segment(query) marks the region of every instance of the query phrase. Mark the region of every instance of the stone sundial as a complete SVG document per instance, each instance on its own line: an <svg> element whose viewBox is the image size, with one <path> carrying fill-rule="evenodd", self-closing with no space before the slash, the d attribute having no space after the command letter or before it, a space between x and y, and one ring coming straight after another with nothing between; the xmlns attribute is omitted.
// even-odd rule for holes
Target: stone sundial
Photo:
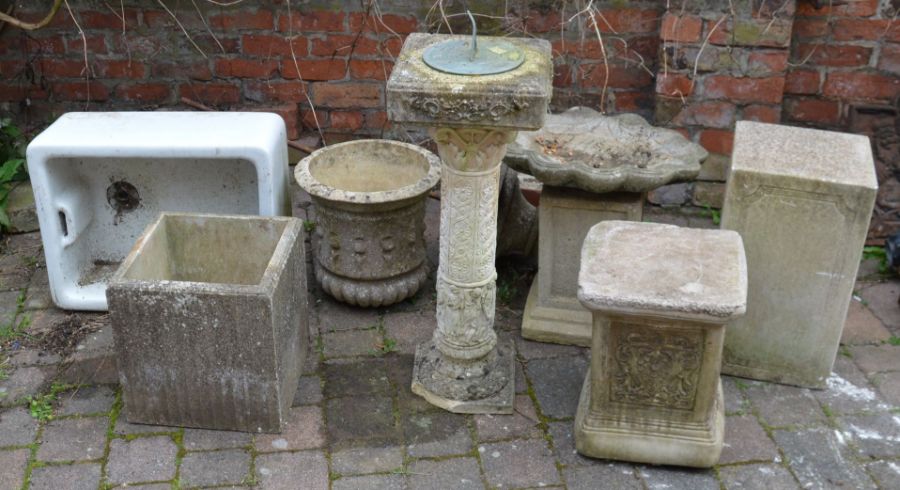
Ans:
<svg viewBox="0 0 900 490"><path fill-rule="evenodd" d="M563 113L548 116L545 126L537 131L521 132L510 146L504 162L512 168L532 175L544 183L539 210L538 272L530 289L523 316L522 336L532 340L589 346L591 341L591 315L577 302L577 277L582 242L591 226L606 220L641 221L644 193L671 182L692 179L698 175L701 163L708 155L707 151L674 130L652 127L642 117L632 114L605 116L589 108L575 107Z"/></svg>

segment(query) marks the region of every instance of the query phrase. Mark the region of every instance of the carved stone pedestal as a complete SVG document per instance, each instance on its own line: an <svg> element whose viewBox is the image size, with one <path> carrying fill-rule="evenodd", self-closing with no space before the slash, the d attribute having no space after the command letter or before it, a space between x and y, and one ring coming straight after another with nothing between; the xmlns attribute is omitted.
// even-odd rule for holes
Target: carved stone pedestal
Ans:
<svg viewBox="0 0 900 490"><path fill-rule="evenodd" d="M435 70L423 61L423 53L431 46L443 41L468 39L460 36L413 34L407 38L387 86L388 117L393 121L429 126L442 160L440 251L437 284L437 326L433 339L417 347L411 390L437 406L456 413L512 413L514 393L514 348L512 344L499 345L493 328L496 292L494 260L496 255L500 163L518 129L537 129L542 125L551 93L550 43L539 40L504 38L520 50L525 60L517 69L489 75L456 75Z"/></svg>
<svg viewBox="0 0 900 490"><path fill-rule="evenodd" d="M710 467L717 462L722 449L724 432L724 403L719 373L726 322L744 314L746 303L746 264L740 235L729 231L689 229L657 224L608 221L594 226L584 240L577 298L593 313L592 367L585 380L575 420L576 450L585 456L655 464Z"/></svg>

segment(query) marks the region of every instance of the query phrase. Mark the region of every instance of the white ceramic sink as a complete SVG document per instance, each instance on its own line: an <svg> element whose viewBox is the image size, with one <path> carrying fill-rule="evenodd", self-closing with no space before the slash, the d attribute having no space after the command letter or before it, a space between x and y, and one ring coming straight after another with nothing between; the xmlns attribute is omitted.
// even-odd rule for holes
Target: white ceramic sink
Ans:
<svg viewBox="0 0 900 490"><path fill-rule="evenodd" d="M286 136L283 120L277 115L264 113L114 112L108 113L66 113L31 142L27 155L54 302L61 308L79 310L106 310L105 284L147 225L163 211L274 216L290 214Z"/></svg>

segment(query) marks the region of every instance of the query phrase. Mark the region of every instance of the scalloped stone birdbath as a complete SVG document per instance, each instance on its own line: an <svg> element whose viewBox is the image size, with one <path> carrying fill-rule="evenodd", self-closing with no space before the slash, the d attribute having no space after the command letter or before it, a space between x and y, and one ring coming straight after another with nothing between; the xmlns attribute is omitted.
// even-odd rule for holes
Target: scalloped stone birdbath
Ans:
<svg viewBox="0 0 900 490"><path fill-rule="evenodd" d="M636 114L605 116L589 108L575 107L563 113L549 116L546 125L538 131L520 133L508 149L505 163L515 170L531 174L544 184L539 209L539 269L529 292L523 317L522 334L525 338L548 342L589 346L591 339L591 315L576 299L581 244L591 226L605 220L641 221L644 193L673 181L693 179L699 173L701 162L709 155L704 149L673 130L654 127Z"/></svg>
<svg viewBox="0 0 900 490"><path fill-rule="evenodd" d="M442 185L439 268L437 282L437 327L432 340L417 346L411 390L436 406L458 413L512 413L514 392L514 351L511 341L498 344L494 323L496 288L495 261L501 161L517 130L536 130L543 125L552 90L550 45L546 40L418 34L408 36L387 85L387 111L392 122L428 126L442 160Z"/></svg>

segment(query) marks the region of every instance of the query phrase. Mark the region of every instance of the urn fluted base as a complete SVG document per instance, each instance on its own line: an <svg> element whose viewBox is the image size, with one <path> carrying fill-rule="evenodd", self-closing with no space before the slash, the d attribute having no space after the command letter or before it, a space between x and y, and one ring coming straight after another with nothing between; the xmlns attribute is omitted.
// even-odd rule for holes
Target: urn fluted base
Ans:
<svg viewBox="0 0 900 490"><path fill-rule="evenodd" d="M391 277L366 281L345 278L329 271L314 259L314 266L316 279L324 291L339 301L361 307L376 307L392 305L411 297L417 293L427 279L428 267L426 262L406 273Z"/></svg>
<svg viewBox="0 0 900 490"><path fill-rule="evenodd" d="M434 341L430 340L419 345L416 351L412 384L411 388L414 393L426 399L430 403L453 413L480 414L512 414L515 391L514 375L515 371L515 352L513 342L498 342L495 349L481 359L463 363L450 360L435 346Z"/></svg>

